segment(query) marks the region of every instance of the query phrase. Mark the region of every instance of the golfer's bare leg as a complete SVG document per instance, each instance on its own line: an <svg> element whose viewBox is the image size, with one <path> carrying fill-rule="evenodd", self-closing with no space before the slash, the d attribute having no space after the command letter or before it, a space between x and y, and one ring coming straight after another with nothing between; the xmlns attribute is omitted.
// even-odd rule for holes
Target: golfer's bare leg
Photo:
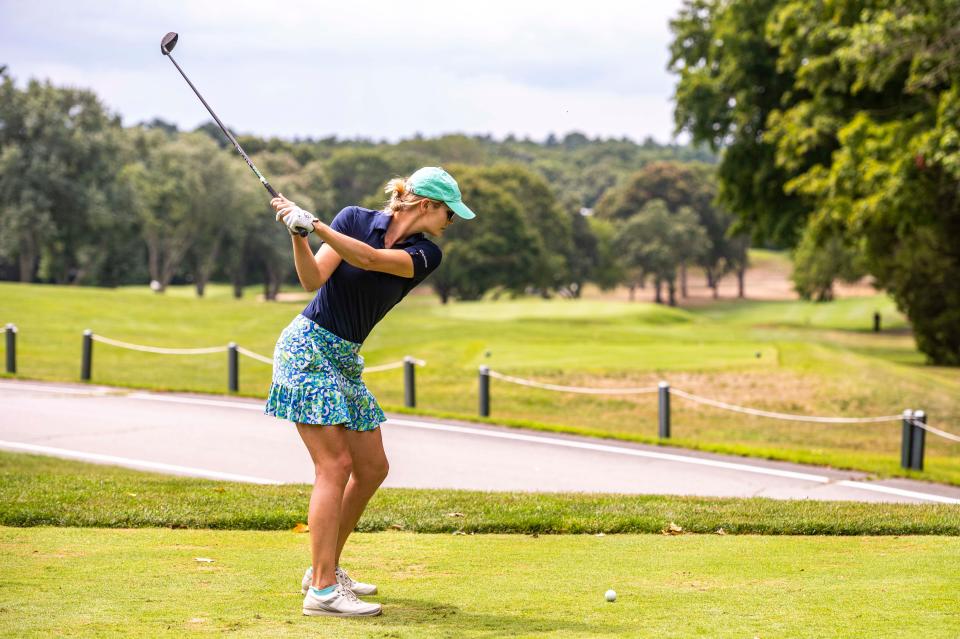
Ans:
<svg viewBox="0 0 960 639"><path fill-rule="evenodd" d="M352 472L344 492L340 513L340 521L338 541L335 560L339 563L341 553L347 539L354 529L362 514L369 500L387 476L389 465L384 451L380 428L369 431L345 431L346 441L352 461Z"/></svg>
<svg viewBox="0 0 960 639"><path fill-rule="evenodd" d="M315 478L309 506L308 517L313 573L312 585L321 588L336 584L335 568L339 549L337 545L344 489L351 472L351 459L345 436L346 430L341 426L328 426L297 424L298 431L309 452L315 468Z"/></svg>

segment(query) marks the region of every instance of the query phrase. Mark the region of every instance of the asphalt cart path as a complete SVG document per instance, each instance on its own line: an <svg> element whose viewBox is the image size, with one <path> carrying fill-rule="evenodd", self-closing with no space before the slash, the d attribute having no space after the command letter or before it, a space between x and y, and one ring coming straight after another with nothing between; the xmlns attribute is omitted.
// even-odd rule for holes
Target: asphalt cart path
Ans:
<svg viewBox="0 0 960 639"><path fill-rule="evenodd" d="M672 448L465 423L392 415L381 431L392 467L384 486L509 491L559 491L891 502L960 504L960 488L905 479L871 480L867 473L753 459ZM313 482L311 462L292 424L262 415L262 401L227 397L148 392L86 385L0 380L0 448L190 476L263 483Z"/></svg>

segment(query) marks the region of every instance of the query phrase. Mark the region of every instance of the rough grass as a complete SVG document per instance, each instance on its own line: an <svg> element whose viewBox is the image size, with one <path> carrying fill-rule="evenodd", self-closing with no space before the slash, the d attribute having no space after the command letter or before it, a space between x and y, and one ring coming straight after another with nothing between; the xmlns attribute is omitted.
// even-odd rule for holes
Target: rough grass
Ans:
<svg viewBox="0 0 960 639"><path fill-rule="evenodd" d="M583 494L508 493L441 490L383 489L377 493L357 527L362 531L399 530L424 533L660 533L672 523L691 533L713 534L721 529L728 534L809 535L960 535L960 509L954 506L782 500ZM305 520L310 487L306 485L263 486L174 477L33 455L0 452L0 526L148 527L286 530Z"/></svg>
<svg viewBox="0 0 960 639"><path fill-rule="evenodd" d="M925 409L933 426L960 433L960 369L925 366L902 319L885 296L846 299L829 304L794 302L726 302L690 311L623 302L521 299L440 305L429 295L408 297L372 334L362 350L369 366L394 361L408 354L425 359L429 365L417 371L419 410L468 418L476 415L477 367L483 363L505 373L559 384L613 387L650 386L665 378L676 388L727 402L789 413L856 416L897 415L906 408ZM15 321L20 327L19 356L21 378L75 381L79 376L81 331L85 328L122 340L161 346L196 347L235 342L269 356L278 333L302 307L302 303L274 304L231 299L223 287L211 287L208 299L194 299L189 289L174 289L162 297L141 288L110 290L0 284L0 322ZM672 444L711 450L864 470L886 476L904 476L960 484L960 444L928 436L926 468L922 473L899 469L900 426L896 423L851 426L774 421L703 407L675 397ZM656 438L656 395L583 396L530 389L493 381L492 418L509 424L553 428L645 441ZM224 392L226 384L226 355L178 357L133 353L95 344L94 382L155 389ZM402 372L395 370L367 376L369 386L387 408L403 404ZM241 394L263 396L269 383L270 366L241 358ZM874 309L882 312L887 332L876 335L870 332Z"/></svg>
<svg viewBox="0 0 960 639"><path fill-rule="evenodd" d="M879 639L910 637L953 639L960 634L956 604L956 576L960 570L960 539L941 537L864 537L850 538L684 535L548 536L356 534L348 545L343 560L355 576L378 584L385 613L379 618L353 620L302 617L299 583L308 555L305 535L282 532L145 529L121 530L45 528L23 529L0 528L0 635L26 638L143 636L152 637L390 637L424 639L447 637L708 637L714 639L762 637ZM610 587L617 591L617 602L605 603L603 593Z"/></svg>

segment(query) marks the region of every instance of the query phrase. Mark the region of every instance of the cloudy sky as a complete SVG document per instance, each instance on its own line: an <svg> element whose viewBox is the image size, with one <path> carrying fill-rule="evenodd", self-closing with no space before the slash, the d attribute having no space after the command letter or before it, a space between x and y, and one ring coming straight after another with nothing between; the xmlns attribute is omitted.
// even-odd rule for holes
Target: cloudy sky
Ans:
<svg viewBox="0 0 960 639"><path fill-rule="evenodd" d="M90 87L128 124L159 117L189 129L210 118L158 47L167 30L181 34L174 56L221 118L234 130L268 135L389 139L454 132L542 137L577 130L588 134L669 141L672 135L671 99L674 77L667 73L668 19L678 11L680 0L588 1L484 0L467 3L454 0L249 1L0 0L0 60L21 86L29 78L48 78L57 84Z"/></svg>

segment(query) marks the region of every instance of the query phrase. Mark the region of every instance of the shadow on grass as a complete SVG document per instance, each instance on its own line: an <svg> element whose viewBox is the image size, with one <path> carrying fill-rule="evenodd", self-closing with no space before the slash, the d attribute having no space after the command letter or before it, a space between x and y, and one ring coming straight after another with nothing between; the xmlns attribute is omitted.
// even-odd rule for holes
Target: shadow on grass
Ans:
<svg viewBox="0 0 960 639"><path fill-rule="evenodd" d="M384 608L384 619L395 625L407 627L411 629L428 627L440 631L447 631L452 636L478 636L503 637L568 631L588 636L620 636L629 631L627 627L581 623L570 619L524 616L504 610L502 614L489 614L466 612L454 605L418 599L386 597L382 600Z"/></svg>

